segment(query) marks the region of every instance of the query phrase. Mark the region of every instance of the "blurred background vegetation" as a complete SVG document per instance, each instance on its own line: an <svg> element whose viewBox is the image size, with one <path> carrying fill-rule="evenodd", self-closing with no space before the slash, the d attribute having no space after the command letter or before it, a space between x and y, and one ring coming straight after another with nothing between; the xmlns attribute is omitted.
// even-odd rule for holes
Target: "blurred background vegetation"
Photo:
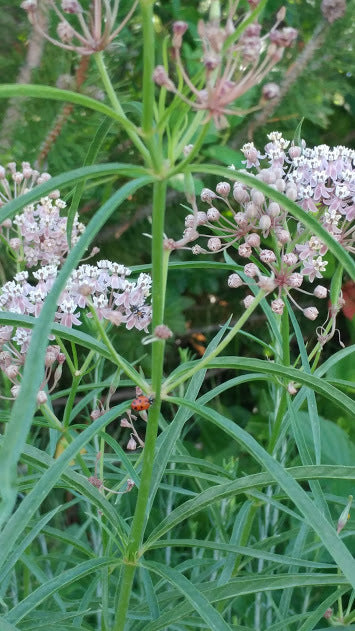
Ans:
<svg viewBox="0 0 355 631"><path fill-rule="evenodd" d="M319 0L287 0L285 25L298 29L299 35L296 43L266 79L280 84L285 94L278 104L242 118L229 118L230 126L219 135L211 128L199 160L242 167L240 146L249 139L262 149L271 130L278 130L291 140L298 125L303 118L302 134L308 145L322 144L355 146L355 122L354 34L355 0L348 0L346 15L330 25L322 17ZM0 163L26 160L55 175L82 165L94 134L101 121L101 116L78 107L68 107L62 103L29 98L0 101ZM80 60L77 55L54 47L33 31L18 0L12 3L0 0L0 83L36 83L73 89L80 84L79 90L97 99L105 99L93 60ZM221 272L213 274L196 269L183 273L172 271L168 292L166 322L176 334L168 349L167 371L177 365L180 356L200 356L210 338L232 313L235 319L242 311L242 292L229 290L226 283L227 273ZM150 240L144 234L150 231L149 219L151 208L146 191L138 193L118 209L98 239L99 257L118 261L129 266L150 264ZM134 118L141 100L142 52L137 46L141 24L137 11L118 41L106 52L107 64L113 84L119 92L124 109ZM155 3L155 27L157 35L157 63L161 63L161 46L171 32L172 23L178 19L188 22L189 30L184 39L184 55L189 70L193 75L199 61L197 41L197 20L208 16L209 1L162 0ZM230 414L260 438L267 429L265 422L273 403L270 389L244 385L235 397L229 392L220 399L221 411L228 406ZM124 133L112 125L98 158L102 162L133 162L137 160L134 150ZM175 178L171 183L168 199L167 230L169 236L177 238L183 230L185 211L180 205L185 203L182 180ZM99 206L124 181L112 178L86 188L80 209L81 220L86 223ZM142 336L119 328L119 351L131 361L137 360L137 343ZM230 351L236 355L265 356L262 347L239 335ZM271 28L281 4L280 0L269 0L262 14L263 32ZM267 339L266 323L260 312L251 318L246 329ZM344 344L355 338L351 321L340 315L339 326ZM258 103L262 86L256 86L237 104L247 108ZM211 446L208 438L197 431L196 448L216 449L215 436ZM211 371L205 387L224 381L229 375ZM354 380L355 374L350 362L343 362L341 379ZM305 336L315 340L314 324L302 319ZM215 186L216 182L200 175L195 187ZM335 337L325 348L325 357L340 347ZM353 431L334 409L338 424L347 432ZM11 276L6 253L1 252L1 265ZM179 251L170 260L193 258L189 253ZM51 29L51 16L43 16L43 29ZM131 3L122 0L120 10L123 17ZM142 345L141 367L148 371ZM329 279L334 270L330 262L327 273ZM330 419L333 410L321 410ZM239 7L247 9L248 3L242 0ZM228 448L221 445L223 456ZM64 191L69 201L71 191ZM319 318L326 318L326 308Z"/></svg>

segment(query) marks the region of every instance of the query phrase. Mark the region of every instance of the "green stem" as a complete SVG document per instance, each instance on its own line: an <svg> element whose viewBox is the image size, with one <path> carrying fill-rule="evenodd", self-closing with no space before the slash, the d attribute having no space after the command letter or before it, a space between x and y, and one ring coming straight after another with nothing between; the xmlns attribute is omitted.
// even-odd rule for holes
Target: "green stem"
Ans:
<svg viewBox="0 0 355 631"><path fill-rule="evenodd" d="M113 87L105 65L103 51L94 54L94 58L100 75L107 94L110 100L112 106L116 113L120 115L124 120L124 124L127 134L142 156L149 165L151 164L150 154L141 139L140 139L135 126L127 117L124 112L116 93Z"/></svg>
<svg viewBox="0 0 355 631"><path fill-rule="evenodd" d="M249 307L245 311L226 336L210 354L199 361L189 370L171 382L167 379L161 388L164 395L173 390L179 385L189 379L200 370L204 368L216 357L220 354L222 350L226 347L239 331L264 297L266 293L262 290L260 290Z"/></svg>
<svg viewBox="0 0 355 631"><path fill-rule="evenodd" d="M113 361L115 362L130 379L146 393L151 392L148 384L139 374L122 356L118 354L110 340L102 323L99 319L95 310L92 304L88 303L89 307L97 328L100 334L102 340L106 345L112 356Z"/></svg>
<svg viewBox="0 0 355 631"><path fill-rule="evenodd" d="M153 2L150 0L140 0L143 30L143 79L142 102L143 107L142 120L142 127L145 139L150 151L151 162L156 172L161 171L161 150L159 152L158 139L155 133L154 120L154 97L155 85L153 79L153 74L155 66L155 39L153 17Z"/></svg>
<svg viewBox="0 0 355 631"><path fill-rule="evenodd" d="M195 114L193 122L189 125L188 129L180 141L177 145L175 149L174 156L174 160L178 159L181 155L185 146L188 145L191 139L201 125L202 121L205 116L205 112L199 112ZM207 132L208 124L202 126L200 136L197 141L200 147L199 139L203 134L203 138Z"/></svg>
<svg viewBox="0 0 355 631"><path fill-rule="evenodd" d="M283 387L280 398L280 401L267 450L271 454L272 454L279 437L282 423L287 407L287 391ZM290 365L289 322L288 309L285 307L284 311L281 317L281 328L282 350L282 362L284 366L289 367Z"/></svg>
<svg viewBox="0 0 355 631"><path fill-rule="evenodd" d="M203 144L204 140L209 128L209 124L204 124L196 140L193 145L193 147L191 151L185 159L169 171L169 178L176 174L183 172L186 168L192 161L198 153L200 149Z"/></svg>
<svg viewBox="0 0 355 631"><path fill-rule="evenodd" d="M150 491L161 401L160 395L162 379L165 342L161 340L152 343L152 362L151 366L152 384L155 400L149 411L144 451L140 486L128 544L125 557L125 563L116 613L116 618L112 631L124 631L125 622L137 560L146 525L146 514ZM166 182L157 182L154 186L153 202L152 277L152 304L153 308L152 329L163 323L165 300L165 290L167 271L168 256L164 254L163 244L164 236L164 223L166 196Z"/></svg>

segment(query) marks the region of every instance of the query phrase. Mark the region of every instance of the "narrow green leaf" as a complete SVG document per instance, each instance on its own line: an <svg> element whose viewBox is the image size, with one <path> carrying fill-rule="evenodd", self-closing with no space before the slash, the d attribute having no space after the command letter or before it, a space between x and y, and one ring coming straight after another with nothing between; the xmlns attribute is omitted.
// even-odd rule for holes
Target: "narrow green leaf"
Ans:
<svg viewBox="0 0 355 631"><path fill-rule="evenodd" d="M135 469L132 465L129 459L124 451L117 441L111 436L105 432L101 432L100 434L104 439L107 444L111 447L118 457L122 462L126 470L130 477L134 482L138 489L140 484L140 479Z"/></svg>
<svg viewBox="0 0 355 631"><path fill-rule="evenodd" d="M184 575L168 566L164 566L160 563L143 561L141 563L143 567L156 573L163 578L164 578L183 594L186 599L198 613L201 617L208 625L209 631L231 631L230 627L223 619L220 613L216 610L199 590Z"/></svg>
<svg viewBox="0 0 355 631"><path fill-rule="evenodd" d="M152 484L149 501L149 506L151 507L163 476L170 456L173 452L182 429L187 421L193 414L185 408L180 407L177 412L172 422L160 436L157 443L158 446L152 476ZM195 400L203 382L206 372L203 370L193 376L185 394L189 400ZM206 349L204 356L208 356L217 346L227 329L229 322L227 322L210 342Z"/></svg>
<svg viewBox="0 0 355 631"><path fill-rule="evenodd" d="M103 428L123 412L127 404L123 403L113 408L97 419L89 426L71 443L54 463L41 477L32 490L22 501L17 509L10 518L0 535L0 567L2 566L8 554L36 511L65 470L71 461L90 440ZM2 451L5 441L6 436L2 442Z"/></svg>
<svg viewBox="0 0 355 631"><path fill-rule="evenodd" d="M291 565L310 568L335 569L337 565L318 562L314 562L307 559L303 559L280 554L271 553L251 546L243 546L232 543L223 543L216 541L210 541L191 538L192 539L170 539L160 540L149 546L149 549L163 548L168 546L177 547L195 547L204 549L219 550L232 554L235 560L235 554L244 555L253 558L257 558L287 566Z"/></svg>
<svg viewBox="0 0 355 631"><path fill-rule="evenodd" d="M50 86L25 84L4 84L0 86L0 98L27 97L54 100L80 105L94 111L99 112L120 123L123 127L127 127L127 121L108 106L97 100L80 93L56 88Z"/></svg>
<svg viewBox="0 0 355 631"><path fill-rule="evenodd" d="M311 388L316 392L320 394L345 411L351 416L355 416L355 402L348 396L324 380L314 375L305 374L303 371L268 361L250 358L238 357L218 357L211 361L208 368L224 367L262 372L292 381L299 382Z"/></svg>
<svg viewBox="0 0 355 631"><path fill-rule="evenodd" d="M314 530L349 582L355 589L355 560L337 534L333 525L332 526L301 487L272 456L270 456L256 440L244 430L230 420L213 410L189 401L177 397L173 399L176 404L185 406L193 410L203 418L210 421L219 428L235 439L240 444L268 471L303 515L308 523Z"/></svg>
<svg viewBox="0 0 355 631"><path fill-rule="evenodd" d="M277 576L277 575L244 577L233 579L225 585L217 587L212 582L198 586L201 592L209 602L218 602L235 598L245 595L290 588L291 587L298 587L304 590L307 586L336 585L347 585L346 590L350 589L345 578L334 574L321 574L313 573L311 574L302 574ZM168 611L162 614L158 620L150 622L146 625L144 631L159 631L181 619L185 619L193 609L193 605L188 602L176 605ZM171 593L166 596L171 600L175 594Z"/></svg>
<svg viewBox="0 0 355 631"><path fill-rule="evenodd" d="M52 578L35 590L28 596L6 614L6 620L12 623L17 623L23 619L28 613L40 605L46 599L68 585L83 578L99 569L119 564L121 562L116 559L103 557L98 559L92 559L79 564L75 567L64 572L59 575Z"/></svg>
<svg viewBox="0 0 355 631"><path fill-rule="evenodd" d="M242 477L234 481L208 488L192 499L185 502L172 511L169 516L162 520L158 526L152 531L145 544L143 549L148 549L150 545L178 524L212 504L225 498L231 497L246 493L252 489L264 487L275 483L275 480L270 473L260 473ZM295 480L304 481L304 480L323 479L355 480L355 467L336 465L325 465L315 466L304 466L288 468L283 470Z"/></svg>
<svg viewBox="0 0 355 631"><path fill-rule="evenodd" d="M150 573L146 568L140 567L140 574L144 587L146 598L151 615L151 617L153 620L157 619L160 615L160 611L158 601L156 596L154 587Z"/></svg>
<svg viewBox="0 0 355 631"><path fill-rule="evenodd" d="M82 167L53 177L44 183L35 187L28 192L12 200L0 208L0 224L7 218L11 218L23 208L29 204L36 201L45 196L53 190L59 188L91 178L103 178L110 175L121 176L126 176L131 178L145 176L148 171L142 167L121 163L107 163L107 164ZM150 182L154 178L149 178L146 183Z"/></svg>
<svg viewBox="0 0 355 631"><path fill-rule="evenodd" d="M1 631L21 631L19 628L8 622L6 620L2 615L0 618L0 627Z"/></svg>

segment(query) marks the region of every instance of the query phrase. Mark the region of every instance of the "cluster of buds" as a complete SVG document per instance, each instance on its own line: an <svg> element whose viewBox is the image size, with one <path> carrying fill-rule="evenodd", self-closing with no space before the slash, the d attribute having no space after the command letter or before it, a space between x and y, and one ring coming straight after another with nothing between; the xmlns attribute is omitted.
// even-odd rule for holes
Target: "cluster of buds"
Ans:
<svg viewBox="0 0 355 631"><path fill-rule="evenodd" d="M240 115L246 113L232 108L233 103L254 86L260 84L273 67L281 60L285 49L291 45L297 36L297 31L292 28L277 28L286 16L284 7L278 12L275 24L267 34L261 36L261 25L257 22L247 25L237 42L235 35L234 17L238 2L231 6L224 26L221 25L220 16L212 16L208 22L198 21L198 31L202 47L202 60L204 75L203 88L199 74L198 89L189 76L182 62L181 55L183 36L189 26L183 21L174 22L172 43L174 59L179 73L182 77L188 89L193 95L192 100L180 92L162 65L155 69L153 77L157 84L176 94L193 109L207 112L206 122L213 119L218 130L228 125L226 115ZM278 85L272 83L263 87L263 99L272 99L279 95Z"/></svg>
<svg viewBox="0 0 355 631"><path fill-rule="evenodd" d="M126 493L130 492L135 485L134 481L128 477L126 484L126 489L123 491L116 491L109 488L105 486L103 480L100 479L97 474L97 468L102 456L100 451L96 456L95 465L95 471L94 475L88 478L88 482L94 486L102 493L106 491L112 494L118 495L122 495Z"/></svg>
<svg viewBox="0 0 355 631"><path fill-rule="evenodd" d="M55 190L39 201L26 206L23 211L15 216L14 220L6 219L0 226L2 241L6 243L13 257L20 266L24 263L29 269L38 265L60 265L63 261L69 250L66 231L67 225L67 218L60 215L61 210L66 207L66 202L61 199L59 190ZM0 206L11 200L31 190L34 186L39 185L49 180L51 176L47 173L40 174L37 170L33 169L28 162L22 162L22 168L18 170L15 163L9 163L6 169L0 165ZM75 245L85 228L75 214L72 232L71 245Z"/></svg>
<svg viewBox="0 0 355 631"><path fill-rule="evenodd" d="M53 44L65 49L74 51L81 55L91 55L107 48L111 42L115 39L130 19L136 8L138 0L134 1L129 11L120 24L116 27L116 23L119 7L119 0L94 0L90 3L90 7L87 11L78 0L61 0L59 4L54 0L24 0L20 6L27 12L30 21L34 28ZM56 29L57 39L53 37L43 30L39 16L41 5L50 5L59 20Z"/></svg>
<svg viewBox="0 0 355 631"><path fill-rule="evenodd" d="M10 326L0 327L0 369L11 383L13 384L10 390L11 397L0 396L0 398L16 399L19 393L21 382L21 370L24 364L25 359L25 355L19 351L18 347L19 339L23 334L28 335L26 330L19 328L16 333L17 338L13 337L13 327ZM60 351L60 347L56 345L49 345L46 350L45 361L45 374L37 395L37 402L39 406L47 402L47 396L45 389L50 393L54 390L61 377L63 364L65 360L65 355Z"/></svg>
<svg viewBox="0 0 355 631"><path fill-rule="evenodd" d="M278 292L271 304L272 310L280 315L283 311L285 294L311 321L317 317L318 311L314 305L302 309L296 302L290 292L296 290L311 295L301 287L305 279L312 283L317 279L321 279L327 265L326 255L328 247L316 236L311 234L299 224L293 229L293 220L279 204L270 200L257 189L235 182L233 186L228 182L220 182L214 191L204 188L201 193L201 201L209 205L207 212L198 210L196 200L192 202L193 212L185 218L186 229L181 240L170 244L172 250L181 247L187 248L188 243L202 237L207 238L207 249L195 244L191 249L194 254L220 253L230 247L237 248L239 258L245 261L242 269L244 276L234 272L228 279L228 284L232 289L253 282L268 293ZM324 145L309 150L302 141L301 146L290 145L278 131L268 135L270 141L265 147L263 156L250 142L243 146L246 168L256 171L256 177L298 204L307 212L314 213L322 226L347 250L354 253L355 174L354 170L355 152L344 147L330 148ZM312 292L317 299L327 298L327 288L318 284ZM251 294L244 301L247 308L254 299ZM262 246L262 239L268 238L268 247ZM267 165L261 164L266 159Z"/></svg>
<svg viewBox="0 0 355 631"><path fill-rule="evenodd" d="M134 451L138 448L144 448L144 441L140 437L134 425L137 420L137 416L132 414L131 410L127 410L127 416L122 418L120 424L121 428L127 428L131 431L129 439L125 448L130 451ZM140 412L140 416L146 421L147 419L146 412Z"/></svg>

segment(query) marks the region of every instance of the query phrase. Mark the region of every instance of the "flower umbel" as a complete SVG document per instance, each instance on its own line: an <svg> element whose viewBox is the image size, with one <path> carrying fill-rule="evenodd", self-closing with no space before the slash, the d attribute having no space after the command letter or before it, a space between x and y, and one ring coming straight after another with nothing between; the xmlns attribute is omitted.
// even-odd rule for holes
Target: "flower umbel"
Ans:
<svg viewBox="0 0 355 631"><path fill-rule="evenodd" d="M226 115L241 115L245 112L231 108L235 101L254 86L259 84L282 57L285 49L291 45L297 35L297 30L290 28L277 29L285 16L285 10L281 9L271 30L265 35L261 36L261 25L256 22L248 25L237 40L235 36L236 32L235 23L237 3L231 3L229 12L224 27L221 22L220 15L211 15L208 23L200 20L198 24L198 32L202 48L203 84L199 77L198 88L185 70L181 56L183 36L189 25L180 21L174 23L172 42L174 59L179 73L183 78L186 86L193 96L189 98L178 89L167 73L163 66L158 66L155 70L153 77L157 84L176 94L193 109L207 112L206 122L212 118L217 128L221 129L228 125ZM273 87L263 93L263 98L274 98L277 88Z"/></svg>
<svg viewBox="0 0 355 631"><path fill-rule="evenodd" d="M54 0L24 0L20 6L27 12L30 21L36 29L50 42L67 50L74 51L81 55L90 55L105 49L114 40L124 27L135 11L139 0L135 0L126 16L117 27L116 23L120 0L94 0L90 3L90 7L87 11L78 0L63 0L59 3ZM57 27L57 39L49 35L42 29L38 15L41 7L46 5L53 9L59 20ZM71 15L76 19L67 19Z"/></svg>
<svg viewBox="0 0 355 631"><path fill-rule="evenodd" d="M284 308L284 297L288 296L295 306L301 309L308 319L314 320L319 313L314 305L304 308L299 306L293 296L294 290L322 299L327 298L327 288L318 284L312 293L303 288L304 281L311 283L316 279L322 279L327 266L327 247L319 238L295 223L280 204L270 200L256 188L247 186L237 181L232 185L228 182L218 182L215 191L206 188L201 191L201 201L209 206L207 211L198 210L196 200L192 200L192 213L185 218L185 231L181 240L170 244L171 249L183 248L191 249L194 254L209 254L220 253L230 248L237 249L242 267L229 277L228 284L233 289L245 284L251 285L249 279L269 293L278 293L271 303L272 310L280 315ZM278 131L268 135L270 142L265 146L263 156L251 142L242 147L247 168L256 171L256 178L283 193L290 199L297 202L307 212L315 213L320 224L347 250L354 253L354 234L355 152L344 147L330 148L324 145L310 149L303 142L301 146L290 145ZM196 244L190 248L188 244L200 237L206 239L206 248ZM263 239L268 239L267 248L262 245Z"/></svg>

